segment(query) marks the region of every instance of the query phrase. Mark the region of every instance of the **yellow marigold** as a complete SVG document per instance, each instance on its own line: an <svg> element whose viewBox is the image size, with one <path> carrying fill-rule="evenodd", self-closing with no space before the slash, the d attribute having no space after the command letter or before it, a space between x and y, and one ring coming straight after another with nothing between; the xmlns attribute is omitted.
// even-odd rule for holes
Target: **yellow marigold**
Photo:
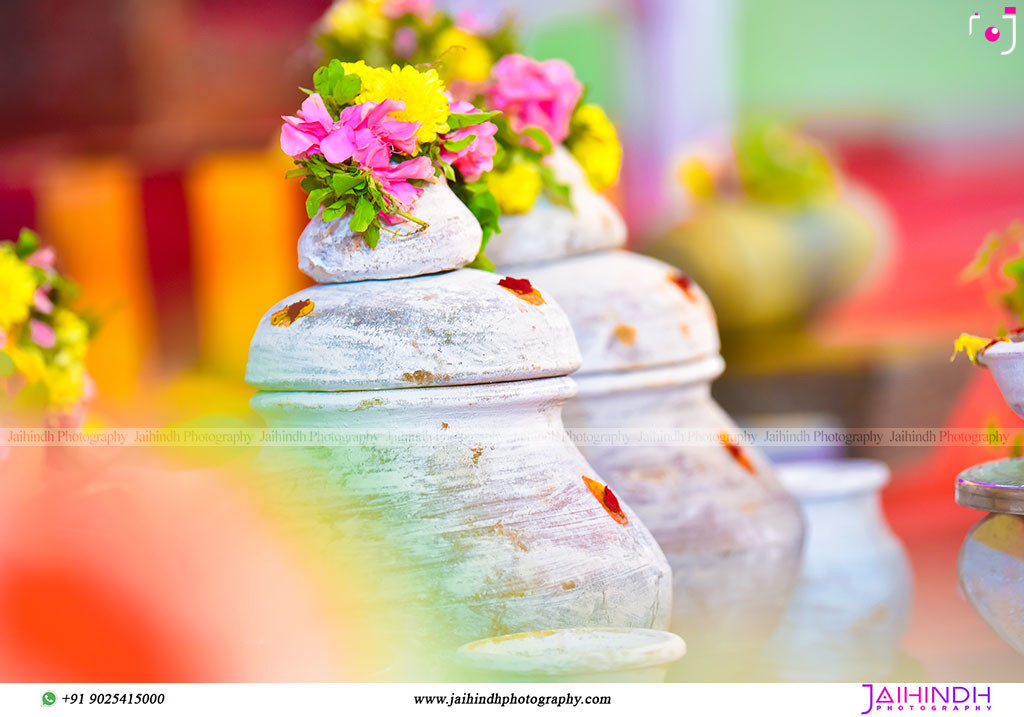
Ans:
<svg viewBox="0 0 1024 717"><path fill-rule="evenodd" d="M488 78L493 62L491 51L480 38L453 26L440 33L435 42L433 54L440 59L440 72L443 79L447 82L457 79L475 83L482 82Z"/></svg>
<svg viewBox="0 0 1024 717"><path fill-rule="evenodd" d="M599 190L605 189L616 181L621 167L622 148L615 128L601 107L594 104L585 104L577 110L573 118L573 139L569 149L583 168L592 186Z"/></svg>
<svg viewBox="0 0 1024 717"><path fill-rule="evenodd" d="M57 345L60 349L61 353L66 352L75 360L81 362L85 356L89 338L89 328L87 323L72 311L61 308L56 308L53 313L53 323Z"/></svg>
<svg viewBox="0 0 1024 717"><path fill-rule="evenodd" d="M381 0L338 0L328 10L325 16L325 20L328 31L342 42L353 43L367 39L382 40L386 39L389 31L387 18L381 13Z"/></svg>
<svg viewBox="0 0 1024 717"><path fill-rule="evenodd" d="M8 344L4 350L11 358L17 370L29 384L42 380L47 370L46 362L40 349L34 345L29 344L17 345Z"/></svg>
<svg viewBox="0 0 1024 717"><path fill-rule="evenodd" d="M37 284L35 271L19 259L10 243L0 245L0 329L8 329L14 325L23 322L28 318Z"/></svg>
<svg viewBox="0 0 1024 717"><path fill-rule="evenodd" d="M533 164L516 159L506 171L495 171L485 175L489 189L497 201L502 212L506 214L523 214L532 208L542 189L542 180L538 168Z"/></svg>
<svg viewBox="0 0 1024 717"><path fill-rule="evenodd" d="M439 133L450 131L447 122L449 111L449 101L444 93L446 88L435 69L421 71L412 66L393 65L390 70L379 68L359 67L360 63L346 63L345 69L360 76L362 89L355 99L356 104L368 101L381 102L386 99L398 100L405 103L405 110L389 113L398 120L421 123L416 136L420 143L433 142Z"/></svg>

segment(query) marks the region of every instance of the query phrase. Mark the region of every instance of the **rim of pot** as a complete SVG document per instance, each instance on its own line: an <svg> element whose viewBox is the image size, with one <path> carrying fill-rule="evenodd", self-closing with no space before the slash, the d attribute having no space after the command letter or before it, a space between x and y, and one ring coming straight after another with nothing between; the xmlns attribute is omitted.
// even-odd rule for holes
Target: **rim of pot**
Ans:
<svg viewBox="0 0 1024 717"><path fill-rule="evenodd" d="M828 500L845 498L880 491L890 480L890 468L883 462L872 459L816 459L779 463L775 464L779 479L785 489L796 498L802 500Z"/></svg>
<svg viewBox="0 0 1024 717"><path fill-rule="evenodd" d="M610 673L666 665L683 657L687 649L684 640L674 633L642 628L579 627L518 633L489 638L465 644L456 650L456 659L462 666L484 671L521 675L565 675Z"/></svg>
<svg viewBox="0 0 1024 717"><path fill-rule="evenodd" d="M578 393L580 397L645 389L705 383L709 383L722 374L726 364L720 355L716 354L685 363L648 368L628 369L612 372L584 374L578 373L573 376L579 388Z"/></svg>
<svg viewBox="0 0 1024 717"><path fill-rule="evenodd" d="M426 405L464 407L474 405L485 407L489 404L531 404L540 401L562 403L577 394L576 382L568 376L553 377L494 383L415 387L411 388L338 391L262 391L255 394L249 402L254 409L278 410L290 408L303 409L364 410L379 408L397 409L422 407Z"/></svg>

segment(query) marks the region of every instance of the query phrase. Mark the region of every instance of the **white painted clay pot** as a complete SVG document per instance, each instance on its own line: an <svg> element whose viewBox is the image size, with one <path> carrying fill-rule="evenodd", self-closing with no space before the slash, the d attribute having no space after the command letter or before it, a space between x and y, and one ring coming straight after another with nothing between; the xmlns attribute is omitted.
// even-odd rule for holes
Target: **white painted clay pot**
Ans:
<svg viewBox="0 0 1024 717"><path fill-rule="evenodd" d="M777 482L772 468L759 451L736 445L731 449L714 439L724 433L731 434L738 429L710 396L710 381L722 372L723 362L715 355L694 362L642 370L576 376L581 392L566 408L565 421L572 437L583 436L579 448L616 491L627 499L659 542L673 570L674 603L671 630L686 638L694 664L680 663L673 671L674 679L747 679L758 648L772 633L787 604L799 570L802 522L792 499ZM632 429L669 434L663 442L648 445L617 442L589 444L583 441L588 433L600 433L601 429ZM704 438L688 440L692 429Z"/></svg>
<svg viewBox="0 0 1024 717"><path fill-rule="evenodd" d="M663 682L670 664L680 659L686 653L686 645L680 637L672 633L646 629L604 628L585 627L530 632L500 636L463 645L456 653L459 664L466 668L468 679L489 682L568 682L572 683L615 682Z"/></svg>
<svg viewBox="0 0 1024 717"><path fill-rule="evenodd" d="M421 261L406 265L396 259L383 271L389 280L326 284L301 291L274 306L262 319L251 344L247 381L262 391L251 402L272 428L291 429L306 443L265 449L261 456L264 477L273 491L337 532L337 551L366 557L383 604L369 614L407 615L390 640L399 652L415 652L437 668L436 674L392 672L391 679L444 678L455 647L467 641L518 631L587 625L660 628L668 625L672 576L659 546L629 507L619 503L564 433L560 408L576 389L568 375L581 361L567 318L541 291L506 288L495 274L467 269L426 276L399 277L444 269L464 232L443 223L424 232ZM327 253L333 276L367 278L365 253L357 243L341 243ZM427 192L412 212L421 217L431 216ZM408 622L433 628L409 633ZM310 248L300 243L300 257L309 257Z"/></svg>
<svg viewBox="0 0 1024 717"><path fill-rule="evenodd" d="M558 146L548 160L556 176L572 190L573 209L553 204L544 196L539 197L533 209L525 214L501 216L501 232L490 238L486 251L487 256L498 266L507 267L527 265L605 249L615 249L626 245L626 227L621 215L607 199L592 189L581 167L564 147Z"/></svg>
<svg viewBox="0 0 1024 717"><path fill-rule="evenodd" d="M359 437L350 445L272 449L263 458L265 470L281 488L294 483L301 500L320 507L339 525L339 550L370 550L379 566L374 576L395 608L420 613L422 620L434 624L444 641L429 648L449 650L468 640L543 627L606 626L662 628L668 626L672 577L661 550L632 510L623 503L618 520L595 496L582 478L600 478L565 435L560 416L562 404L575 392L572 380L565 378L386 391L307 391L258 393L251 403L273 428L335 431Z"/></svg>
<svg viewBox="0 0 1024 717"><path fill-rule="evenodd" d="M615 442L596 445L580 442L581 451L610 485L630 502L664 549L674 573L673 631L683 636L696 659L681 662L672 677L690 679L745 678L761 644L770 636L797 579L803 525L797 505L780 486L769 463L757 450L741 449L742 461L726 445L624 445ZM539 234L551 209L541 204L533 218L510 223L504 218L501 253L489 251L504 272L527 275L567 312L584 362L576 376L581 393L566 406L566 426L581 435L604 429L633 428L664 430L699 428L714 435L737 428L710 397L709 384L722 370L714 312L703 291L675 268L655 259L609 248L622 244L618 232L584 247L565 238L573 234L560 228L547 237L543 254L533 252L538 240L520 229L528 225ZM590 222L584 211L572 215L581 226ZM573 159L561 154L559 161L568 165ZM546 260L523 264L537 256Z"/></svg>
<svg viewBox="0 0 1024 717"><path fill-rule="evenodd" d="M443 180L427 183L427 187L410 212L429 225L426 229L407 221L385 227L381 232L377 246L372 249L365 243L361 234L348 229L349 215L327 222L322 221L322 209L303 231L298 244L299 268L312 279L322 283L418 276L462 267L472 261L480 247L482 232L471 212L451 190Z"/></svg>
<svg viewBox="0 0 1024 717"><path fill-rule="evenodd" d="M1024 419L1024 341L997 341L983 351L979 357L979 363L989 368L1004 398L1010 407L1020 416Z"/></svg>
<svg viewBox="0 0 1024 717"><path fill-rule="evenodd" d="M959 504L990 513L968 532L961 549L958 566L961 588L977 612L1002 639L1019 653L1024 654L1024 458L986 462L968 469L957 477L956 499Z"/></svg>
<svg viewBox="0 0 1024 717"><path fill-rule="evenodd" d="M892 679L898 656L898 646L909 621L911 594L911 572L905 550L887 524L881 511L880 494L890 475L884 463L867 460L799 461L779 467L783 485L797 498L804 513L807 530L800 581L778 630L764 649L763 662L767 677L788 681L862 682Z"/></svg>

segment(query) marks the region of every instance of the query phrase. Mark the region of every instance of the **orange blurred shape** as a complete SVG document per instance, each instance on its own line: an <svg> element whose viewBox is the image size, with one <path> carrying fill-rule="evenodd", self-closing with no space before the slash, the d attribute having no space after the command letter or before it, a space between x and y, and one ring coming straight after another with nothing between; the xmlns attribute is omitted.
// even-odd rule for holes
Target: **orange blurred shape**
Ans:
<svg viewBox="0 0 1024 717"><path fill-rule="evenodd" d="M172 471L140 458L142 449L69 449L55 459L50 448L40 471L10 473L6 469L31 467L35 459L21 460L15 447L0 467L5 479L0 486L0 681L327 681L364 679L373 643L363 625L367 617L349 608L345 590L360 592L356 576L333 587L324 580L317 547L284 531L241 476L211 471Z"/></svg>
<svg viewBox="0 0 1024 717"><path fill-rule="evenodd" d="M188 175L187 187L192 227L192 248L198 309L201 356L204 367L237 376L244 374L249 344L260 318L272 305L311 282L298 272L296 246L302 227L302 199L291 182L285 181L284 174L290 165L282 162L280 153L240 153L210 155L199 161Z"/></svg>
<svg viewBox="0 0 1024 717"><path fill-rule="evenodd" d="M145 361L154 345L154 312L140 211L137 173L127 160L118 158L64 160L43 168L38 189L39 229L45 242L56 247L60 270L82 286L82 298L77 306L101 319L101 329L90 347L88 367L100 394L107 398L126 399L134 397Z"/></svg>

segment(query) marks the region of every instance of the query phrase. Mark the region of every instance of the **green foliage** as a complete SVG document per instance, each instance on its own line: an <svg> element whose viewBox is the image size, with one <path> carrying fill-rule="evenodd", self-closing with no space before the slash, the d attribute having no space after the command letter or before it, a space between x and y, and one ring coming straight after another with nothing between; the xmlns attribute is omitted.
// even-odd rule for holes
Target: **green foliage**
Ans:
<svg viewBox="0 0 1024 717"><path fill-rule="evenodd" d="M492 235L501 231L499 222L501 214L500 209L494 196L488 189L485 181L481 180L473 183L456 183L452 188L456 194L470 210L474 215L481 227L483 232L481 245L475 260L468 266L489 271L494 271L494 265L485 255L485 249Z"/></svg>
<svg viewBox="0 0 1024 717"><path fill-rule="evenodd" d="M361 89L361 80L357 75L346 73L340 61L335 59L331 61L325 66L319 67L314 73L314 90L321 96L328 111L334 119L338 119L341 109L352 101Z"/></svg>
<svg viewBox="0 0 1024 717"><path fill-rule="evenodd" d="M753 120L743 124L733 138L739 179L746 194L753 199L776 204L799 204L835 195L836 183L833 169L825 153L821 147L792 128L779 123L763 120Z"/></svg>
<svg viewBox="0 0 1024 717"><path fill-rule="evenodd" d="M963 281L982 280L995 287L995 300L1013 316L1018 325L1024 324L1024 222L1015 219L1003 232L990 232L985 238L974 259L960 274Z"/></svg>

